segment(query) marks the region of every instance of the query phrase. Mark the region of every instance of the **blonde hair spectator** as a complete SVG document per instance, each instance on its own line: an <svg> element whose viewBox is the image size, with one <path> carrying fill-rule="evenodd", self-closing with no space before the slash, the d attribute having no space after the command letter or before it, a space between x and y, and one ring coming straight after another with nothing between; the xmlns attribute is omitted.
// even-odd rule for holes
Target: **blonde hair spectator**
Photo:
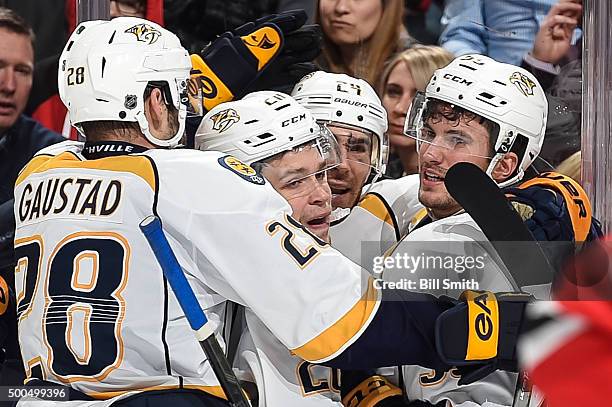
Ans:
<svg viewBox="0 0 612 407"><path fill-rule="evenodd" d="M318 0L316 12L316 22L321 25L323 33L323 51L319 61L322 67L326 70L337 73L345 73L351 76L364 79L374 86L378 85L378 78L384 67L385 63L398 49L402 48L401 44L408 41L408 36L403 25L404 4L402 0ZM405 41L400 41L403 36Z"/></svg>
<svg viewBox="0 0 612 407"><path fill-rule="evenodd" d="M454 56L443 48L438 46L427 46L417 45L413 47L395 55L386 67L381 77L381 85L378 90L387 113L389 124L388 136L392 151L401 162L401 169L391 163L388 172L390 176L394 177L417 172L417 158L415 140L403 135L403 125L407 111L417 91L424 91L435 70L444 67L453 60Z"/></svg>
<svg viewBox="0 0 612 407"><path fill-rule="evenodd" d="M556 171L557 172L570 177L579 183L581 183L581 151L577 151L569 157L563 161L557 166Z"/></svg>

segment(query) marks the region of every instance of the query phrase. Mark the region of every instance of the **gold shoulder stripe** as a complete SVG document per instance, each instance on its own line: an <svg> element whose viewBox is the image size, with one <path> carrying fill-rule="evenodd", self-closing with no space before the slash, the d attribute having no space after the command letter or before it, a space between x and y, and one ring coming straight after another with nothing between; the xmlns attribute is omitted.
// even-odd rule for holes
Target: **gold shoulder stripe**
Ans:
<svg viewBox="0 0 612 407"><path fill-rule="evenodd" d="M359 332L370 320L374 312L377 308L377 304L379 300L379 292L374 286L372 277L368 282L368 287L366 292L358 302L344 315L335 323L320 334L303 345L292 350L292 353L310 362L317 362L325 360L335 354L340 350L352 339L356 336Z"/></svg>
<svg viewBox="0 0 612 407"><path fill-rule="evenodd" d="M409 225L409 231L412 231L416 226L419 222L420 222L428 215L427 208L420 208L412 218Z"/></svg>
<svg viewBox="0 0 612 407"><path fill-rule="evenodd" d="M43 170L37 170L55 156L42 154L43 155L37 155L32 158L24 167L21 171L14 185L19 185L26 177L33 173L40 172Z"/></svg>
<svg viewBox="0 0 612 407"><path fill-rule="evenodd" d="M155 171L151 162L146 156L128 155L109 157L103 159L93 160L81 160L75 155L69 152L65 152L56 156L49 156L43 155L34 157L24 168L16 181L17 186L29 176L36 173L41 173L53 169L71 168L121 172L131 173L143 179L155 192L156 188Z"/></svg>
<svg viewBox="0 0 612 407"><path fill-rule="evenodd" d="M382 221L387 223L393 227L394 226L392 216L385 205L377 195L372 194L368 194L362 198L358 205Z"/></svg>
<svg viewBox="0 0 612 407"><path fill-rule="evenodd" d="M105 400L116 397L123 394L134 391L150 391L169 390L181 388L179 385L162 385L160 386L155 386L139 389L134 389L114 391L104 392L87 392L87 395L98 400ZM184 385L182 388L200 390L201 391L226 400L228 400L223 390L220 386L189 385Z"/></svg>

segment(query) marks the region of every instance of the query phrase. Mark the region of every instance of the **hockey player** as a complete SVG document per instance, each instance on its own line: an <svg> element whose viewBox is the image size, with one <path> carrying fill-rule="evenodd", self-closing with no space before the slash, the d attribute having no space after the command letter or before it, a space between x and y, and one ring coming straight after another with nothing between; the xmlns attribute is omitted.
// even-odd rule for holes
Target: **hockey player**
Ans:
<svg viewBox="0 0 612 407"><path fill-rule="evenodd" d="M407 232L411 220L422 207L418 201L418 175L410 176L395 180L376 181L384 174L388 155L387 124L386 112L372 87L366 81L346 75L319 71L306 76L295 86L292 95L314 115L318 122L327 126L337 138L342 152L342 163L328 173L328 177L333 196L332 205L335 211L331 229L332 245L346 256L364 267L371 269L372 258L381 255Z"/></svg>
<svg viewBox="0 0 612 407"><path fill-rule="evenodd" d="M438 369L451 368L438 357L434 343L435 325L456 302L407 291L376 289L368 273L316 238L291 216L291 207L255 170L227 154L173 149L182 137L186 112L186 85L192 61L174 34L151 22L135 18L118 18L111 21L94 21L81 24L70 38L62 54L58 76L60 96L68 108L71 122L86 137L86 143L67 141L41 151L24 168L15 184L16 258L15 282L20 340L28 384L49 382L69 386L71 399L105 399L97 404L108 405L119 399L124 407L153 402L177 405L227 405L217 381L138 226L141 220L153 214L160 216L171 245L210 321L221 321L226 299L249 307L290 351L306 360L344 368L413 363ZM499 331L521 319L523 308L490 299L499 305ZM493 368L510 345L493 335L493 346L477 360ZM229 115L219 119L219 126L229 126L241 118ZM458 309L470 309L469 302ZM468 337L469 324L462 336Z"/></svg>
<svg viewBox="0 0 612 407"><path fill-rule="evenodd" d="M340 163L340 154L336 140L325 126L319 126L308 110L301 106L291 97L279 92L261 91L249 94L239 101L223 103L215 107L205 116L196 133L195 140L195 148L206 151L217 151L232 155L244 163L251 166L268 180L278 193L286 199L291 206L293 217L324 242L328 242L331 210L331 193L327 180L327 172ZM223 126L224 120L231 117L241 119Z"/></svg>
<svg viewBox="0 0 612 407"><path fill-rule="evenodd" d="M217 151L232 155L260 172L291 206L292 216L323 241L328 243L331 208L331 194L327 180L327 174L340 163L340 152L334 136L324 125L319 126L308 110L299 104L290 96L277 92L254 92L237 101L220 104L214 108L204 117L195 137L195 145L197 149ZM270 331L252 311L247 309L232 322L229 343L233 342L232 335L240 335L240 319L245 318L246 325L233 359L243 381L256 383L259 407L283 405L302 406L340 405L338 371L327 367L314 365L291 353ZM225 129L216 125L221 116L241 117L239 121ZM310 131L313 127L321 129L313 133Z"/></svg>
<svg viewBox="0 0 612 407"><path fill-rule="evenodd" d="M467 55L457 59L435 73L424 94L416 97L406 119L405 133L417 139L420 178L419 199L429 212L388 256L434 257L441 254L463 262L467 258L482 259L468 266L464 263L461 270L421 265L410 270L386 269L383 278L391 280L409 279L421 291L457 296L462 282L471 281L476 283L475 287L461 287L499 291L528 290L545 299L540 287L523 287L503 266L476 223L447 192L444 183L445 172L455 163L465 161L475 163L501 186L515 185L537 156L543 141L547 115L547 102L543 90L532 75L521 68L501 63L480 55ZM596 234L587 199L579 185L565 177L559 177L548 174L511 189L512 197L534 235L542 240L584 241ZM480 381L465 386L456 373L434 371L415 366L406 366L402 369L407 400L444 405L449 401L453 406L498 405L511 406L516 375L504 372L497 372ZM567 188L572 190L573 196L568 195Z"/></svg>

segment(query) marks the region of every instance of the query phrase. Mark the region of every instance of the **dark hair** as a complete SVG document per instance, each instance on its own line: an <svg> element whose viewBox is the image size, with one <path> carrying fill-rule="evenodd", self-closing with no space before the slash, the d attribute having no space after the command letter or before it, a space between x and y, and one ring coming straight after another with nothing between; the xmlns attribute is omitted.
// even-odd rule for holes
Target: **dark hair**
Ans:
<svg viewBox="0 0 612 407"><path fill-rule="evenodd" d="M453 126L458 126L461 121L468 123L475 120L485 128L489 135L489 152L492 156L495 152L495 143L499 134L500 128L498 124L466 109L438 99L431 99L428 103L422 117L424 122L430 119L435 123L437 123L444 119L452 123Z"/></svg>
<svg viewBox="0 0 612 407"><path fill-rule="evenodd" d="M126 5L134 8L139 12L145 14L146 12L147 4L147 0L113 0L118 3Z"/></svg>
<svg viewBox="0 0 612 407"><path fill-rule="evenodd" d="M108 120L95 121L83 122L80 124L87 140L92 141L97 141L108 140L110 135L112 140L113 137L119 137L124 141L130 141L142 132L138 122L132 122ZM153 89L157 88L161 91L170 115L175 115L178 119L178 112L173 103L168 83L164 81L150 81L145 88L143 96L143 100L147 100L150 96Z"/></svg>
<svg viewBox="0 0 612 407"><path fill-rule="evenodd" d="M35 35L29 23L14 11L10 9L4 7L0 7L0 27L13 33L23 35L28 37L34 48Z"/></svg>
<svg viewBox="0 0 612 407"><path fill-rule="evenodd" d="M109 135L114 135L121 138L124 141L131 141L133 133L139 134L140 130L139 124L135 122L113 121L107 120L109 121L92 121L79 123L88 141L93 142L105 140L109 139Z"/></svg>

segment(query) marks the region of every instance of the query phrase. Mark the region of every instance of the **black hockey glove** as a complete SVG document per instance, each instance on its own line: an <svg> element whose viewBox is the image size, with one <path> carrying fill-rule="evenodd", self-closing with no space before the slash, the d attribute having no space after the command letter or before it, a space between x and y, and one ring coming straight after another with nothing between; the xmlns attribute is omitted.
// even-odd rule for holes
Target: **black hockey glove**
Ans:
<svg viewBox="0 0 612 407"><path fill-rule="evenodd" d="M290 94L297 82L306 75L312 72L319 70L318 66L313 62L321 52L322 34L320 27L317 25L308 25L291 32L285 33L285 42L282 50L278 56L266 71L249 86L247 93L259 90L273 90L285 93Z"/></svg>
<svg viewBox="0 0 612 407"><path fill-rule="evenodd" d="M592 214L590 202L582 187L574 180L561 174L550 172L546 172L516 187L503 190L536 239L540 241L574 241L581 242L585 241L591 227Z"/></svg>
<svg viewBox="0 0 612 407"><path fill-rule="evenodd" d="M295 33L306 21L306 15L303 9L265 17L254 22L248 23L231 32L226 32L216 39L199 54L191 54L192 71L189 83L189 96L192 113L199 115L203 115L218 104L242 97L251 90L250 86L273 62L285 47L285 37L290 36L290 46L296 47L296 42L293 38L301 34ZM283 56L281 66L287 67L287 61L291 62L292 51L288 49ZM278 74L283 69L275 68ZM294 52L300 52L299 46ZM298 42L305 39L298 38Z"/></svg>
<svg viewBox="0 0 612 407"><path fill-rule="evenodd" d="M496 370L518 371L516 350L516 346L527 303L534 299L531 295L523 293L497 293L470 290L463 293L460 298L463 302L441 314L436 321L436 345L440 358L446 363L457 368L461 374L460 385L472 383L485 377Z"/></svg>

